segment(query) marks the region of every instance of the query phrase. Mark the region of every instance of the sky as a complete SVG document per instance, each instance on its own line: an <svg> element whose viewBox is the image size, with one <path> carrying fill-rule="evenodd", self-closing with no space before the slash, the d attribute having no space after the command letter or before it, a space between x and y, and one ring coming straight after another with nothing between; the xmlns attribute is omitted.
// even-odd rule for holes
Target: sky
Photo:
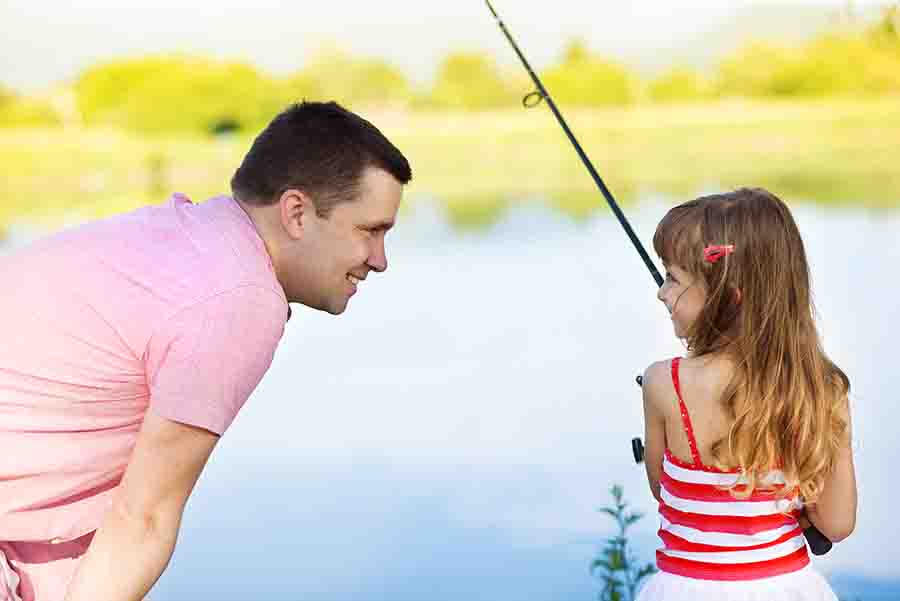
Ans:
<svg viewBox="0 0 900 601"><path fill-rule="evenodd" d="M235 1L229 0L186 2L182 0L83 0L76 3L45 0L3 0L0 4L0 20L4 32L0 42L0 83L22 92L36 91L74 78L81 70L99 61L158 52L186 52L247 61L275 75L301 68L305 57L328 42L357 53L386 58L416 80L427 81L441 57L454 50L471 49L491 52L502 64L516 61L482 0L444 2L403 0L286 3L276 0ZM764 10L774 14L832 15L849 3L845 0L765 0L686 0L681 2L652 0L612 1L557 0L553 2L497 0L493 4L537 68L552 61L572 36L581 36L593 48L632 63L651 64L682 55L694 57L703 54L705 45L722 45L708 35L749 12ZM855 0L850 3L858 13L887 0Z"/></svg>

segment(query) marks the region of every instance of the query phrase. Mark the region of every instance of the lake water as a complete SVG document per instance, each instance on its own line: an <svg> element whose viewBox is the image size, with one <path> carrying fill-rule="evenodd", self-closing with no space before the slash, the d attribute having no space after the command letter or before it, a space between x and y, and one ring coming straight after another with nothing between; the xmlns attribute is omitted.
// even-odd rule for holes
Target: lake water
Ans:
<svg viewBox="0 0 900 601"><path fill-rule="evenodd" d="M649 362L683 353L655 293L655 285L614 218L605 210L579 223L532 204L513 211L492 227L476 232L455 232L435 207L422 203L389 235L389 271L365 281L346 314L337 318L296 307L270 372L219 445L190 502L176 555L151 597L155 600L409 600L595 600L601 588L588 569L613 523L595 509L608 503L610 485L620 483L633 506L649 514L633 528L633 542L639 558L652 561L657 520L643 470L631 458L630 439L642 433L640 392L633 379ZM807 244L826 350L851 378L860 502L856 533L815 563L845 599L900 599L900 535L890 495L900 493L889 466L900 457L898 394L900 380L894 336L900 327L898 264L900 257L900 213L826 209L803 205L794 210ZM646 245L668 203L652 198L627 212Z"/></svg>

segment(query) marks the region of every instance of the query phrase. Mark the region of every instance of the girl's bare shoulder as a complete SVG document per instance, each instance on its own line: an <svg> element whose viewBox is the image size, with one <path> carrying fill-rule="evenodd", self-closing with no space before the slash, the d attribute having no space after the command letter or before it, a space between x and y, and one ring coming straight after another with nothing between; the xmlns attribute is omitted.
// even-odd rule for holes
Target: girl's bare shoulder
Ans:
<svg viewBox="0 0 900 601"><path fill-rule="evenodd" d="M642 377L642 390L645 403L653 408L661 414L666 414L670 412L673 402L677 397L671 375L671 359L654 362L646 368Z"/></svg>

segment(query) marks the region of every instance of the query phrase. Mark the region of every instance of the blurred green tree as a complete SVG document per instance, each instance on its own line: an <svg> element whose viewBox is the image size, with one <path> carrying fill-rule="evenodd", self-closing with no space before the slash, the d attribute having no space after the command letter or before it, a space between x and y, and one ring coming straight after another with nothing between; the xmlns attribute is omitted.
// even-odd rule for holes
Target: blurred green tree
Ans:
<svg viewBox="0 0 900 601"><path fill-rule="evenodd" d="M900 4L884 7L881 18L868 32L873 41L889 46L891 50L900 51Z"/></svg>
<svg viewBox="0 0 900 601"><path fill-rule="evenodd" d="M647 96L651 101L664 103L694 101L707 98L712 94L708 83L694 70L688 67L679 66L671 69L651 80L647 87Z"/></svg>
<svg viewBox="0 0 900 601"><path fill-rule="evenodd" d="M248 64L177 55L123 60L96 66L83 73L76 83L77 103L84 122L89 125L111 125L146 133L188 132L210 133L223 122L232 122L240 129L255 127L271 118L286 103L288 95L285 86L262 74Z"/></svg>
<svg viewBox="0 0 900 601"><path fill-rule="evenodd" d="M630 104L635 100L636 80L624 66L592 54L584 42L576 39L569 43L560 62L556 65L546 70L542 78L549 92L553 98L563 104L592 107Z"/></svg>
<svg viewBox="0 0 900 601"><path fill-rule="evenodd" d="M419 101L421 105L437 108L470 110L489 109L515 105L517 98L501 73L494 60L488 55L476 52L454 52L445 57L439 66L433 87L427 95Z"/></svg>
<svg viewBox="0 0 900 601"><path fill-rule="evenodd" d="M718 67L718 91L725 96L785 97L866 96L900 93L900 43L897 32L897 7L886 10L882 19L875 25L864 31L840 31L826 32L797 47L788 47L762 42L748 44L723 60Z"/></svg>
<svg viewBox="0 0 900 601"><path fill-rule="evenodd" d="M308 65L287 79L286 87L293 100L311 99L324 100L334 100L349 106L403 107L410 103L413 93L410 83L400 70L387 62L379 59L357 57L334 46L326 46L313 55Z"/></svg>

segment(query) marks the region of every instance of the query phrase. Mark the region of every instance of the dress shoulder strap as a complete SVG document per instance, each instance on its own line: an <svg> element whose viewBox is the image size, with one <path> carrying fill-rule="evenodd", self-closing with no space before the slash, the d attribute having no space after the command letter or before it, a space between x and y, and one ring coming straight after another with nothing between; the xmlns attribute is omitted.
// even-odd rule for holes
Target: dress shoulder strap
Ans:
<svg viewBox="0 0 900 601"><path fill-rule="evenodd" d="M671 372L673 384L677 395L682 422L685 433L688 439L693 463L695 467L702 468L703 464L701 460L688 411L683 399L681 392L679 376L680 356L671 360Z"/></svg>

